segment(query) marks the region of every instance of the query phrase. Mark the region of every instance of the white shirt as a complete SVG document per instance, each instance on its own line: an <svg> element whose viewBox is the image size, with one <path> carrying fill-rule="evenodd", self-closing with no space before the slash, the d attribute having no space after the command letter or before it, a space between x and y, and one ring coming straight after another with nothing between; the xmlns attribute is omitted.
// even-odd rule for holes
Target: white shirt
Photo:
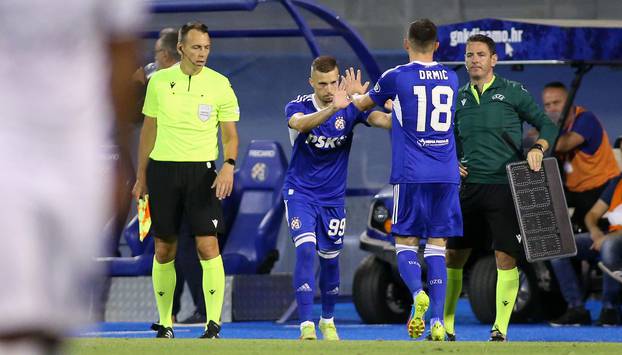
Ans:
<svg viewBox="0 0 622 355"><path fill-rule="evenodd" d="M25 174L32 178L35 167L55 162L58 168L76 169L90 167L75 164L91 164L94 169L103 146L110 135L113 118L108 94L109 82L107 42L112 38L120 39L136 32L143 26L145 16L142 0L1 0L0 5L0 161L4 165L0 171L0 179L20 180Z"/></svg>

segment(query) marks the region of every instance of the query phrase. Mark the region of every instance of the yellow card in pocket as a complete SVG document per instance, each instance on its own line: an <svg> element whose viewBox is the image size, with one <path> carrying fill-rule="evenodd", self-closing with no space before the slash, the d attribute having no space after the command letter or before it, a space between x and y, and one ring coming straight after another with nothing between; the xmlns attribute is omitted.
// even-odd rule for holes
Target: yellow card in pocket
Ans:
<svg viewBox="0 0 622 355"><path fill-rule="evenodd" d="M138 212L139 232L139 236L141 243L145 239L148 234L151 225L151 221L148 196L147 194L138 200Z"/></svg>

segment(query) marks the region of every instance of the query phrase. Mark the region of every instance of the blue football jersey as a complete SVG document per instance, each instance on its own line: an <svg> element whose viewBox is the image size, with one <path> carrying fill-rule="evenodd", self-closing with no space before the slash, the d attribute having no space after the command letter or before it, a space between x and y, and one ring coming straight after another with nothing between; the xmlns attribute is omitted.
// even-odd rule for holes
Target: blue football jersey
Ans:
<svg viewBox="0 0 622 355"><path fill-rule="evenodd" d="M290 137L293 145L291 159L284 182L283 193L283 198L287 200L294 200L299 199L327 206L342 206L345 202L345 193L347 176L348 160L353 137L353 130L356 124L361 123L367 124L367 114L359 111L352 103L351 104L344 109L340 110L319 126L306 133L300 133L290 128ZM300 95L294 100L288 103L285 109L286 123L294 113L310 114L320 110L312 93L308 95Z"/></svg>
<svg viewBox="0 0 622 355"><path fill-rule="evenodd" d="M415 61L405 65L398 66L385 72L368 95L378 105L382 107L387 99L393 99L392 128L392 165L390 182L394 184L401 183L456 183L460 181L454 136L454 119L455 107L454 102L458 89L458 79L456 73L435 62L425 63Z"/></svg>

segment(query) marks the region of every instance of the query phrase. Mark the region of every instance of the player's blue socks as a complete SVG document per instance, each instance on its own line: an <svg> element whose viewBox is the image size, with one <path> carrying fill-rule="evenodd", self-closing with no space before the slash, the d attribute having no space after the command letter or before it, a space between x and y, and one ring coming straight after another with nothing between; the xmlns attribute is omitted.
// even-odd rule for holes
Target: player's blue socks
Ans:
<svg viewBox="0 0 622 355"><path fill-rule="evenodd" d="M422 289L421 274L421 267L418 259L417 252L418 246L411 246L400 244L396 244L396 253L398 270L402 279L410 291L413 296Z"/></svg>
<svg viewBox="0 0 622 355"><path fill-rule="evenodd" d="M306 242L296 247L296 260L293 285L296 297L300 322L312 321L312 311L315 285L314 264L316 250L315 247L315 243L310 242Z"/></svg>
<svg viewBox="0 0 622 355"><path fill-rule="evenodd" d="M430 298L430 317L433 318L443 319L444 305L446 293L446 286L447 274L445 256L445 247L434 245L428 243L425 248L424 255L424 259L427 266L427 276L428 294Z"/></svg>
<svg viewBox="0 0 622 355"><path fill-rule="evenodd" d="M335 251L333 252L319 252L320 256L320 284L322 308L322 318L328 319L333 318L335 306L339 292L340 277L339 272L339 264L338 260L339 251Z"/></svg>

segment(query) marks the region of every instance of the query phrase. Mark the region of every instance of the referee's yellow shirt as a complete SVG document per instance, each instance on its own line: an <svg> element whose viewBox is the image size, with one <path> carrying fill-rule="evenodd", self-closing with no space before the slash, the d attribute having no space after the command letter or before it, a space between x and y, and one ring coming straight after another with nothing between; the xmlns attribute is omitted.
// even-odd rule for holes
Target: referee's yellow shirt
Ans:
<svg viewBox="0 0 622 355"><path fill-rule="evenodd" d="M207 67L202 68L199 74L191 76L184 74L178 64L169 68L158 71L152 76L148 84L142 113L147 116L156 118L157 126L157 133L155 145L150 155L151 159L159 161L183 161L187 162L216 160L218 156L218 131L219 121L239 121L239 109L237 99L229 81L226 77Z"/></svg>

